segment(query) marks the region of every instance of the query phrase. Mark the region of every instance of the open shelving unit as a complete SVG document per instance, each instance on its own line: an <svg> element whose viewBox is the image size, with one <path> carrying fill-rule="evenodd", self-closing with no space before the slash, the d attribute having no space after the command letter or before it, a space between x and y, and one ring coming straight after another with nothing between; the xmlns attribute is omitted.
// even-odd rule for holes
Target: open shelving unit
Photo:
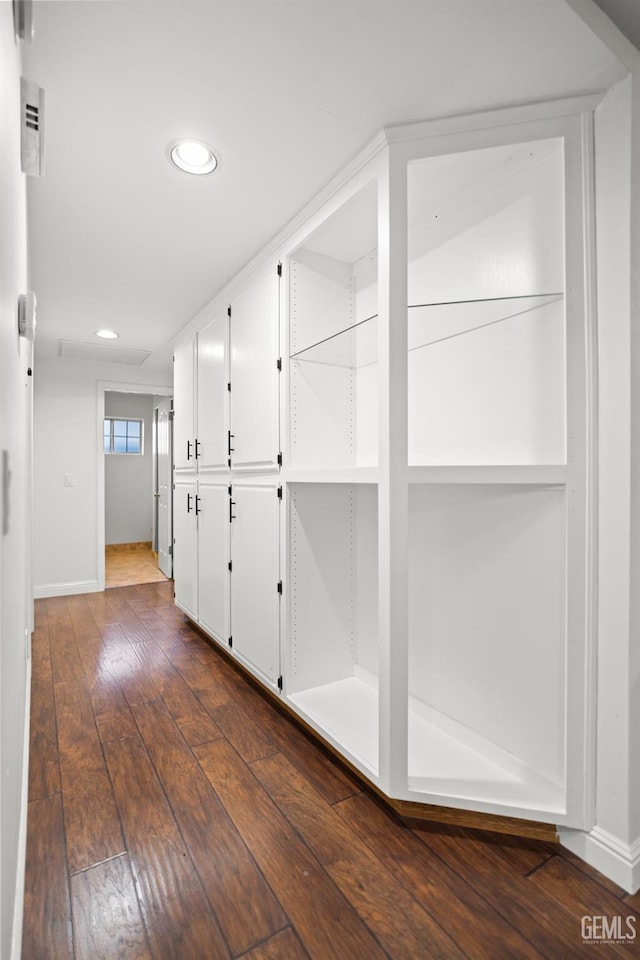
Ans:
<svg viewBox="0 0 640 960"><path fill-rule="evenodd" d="M290 456L292 469L374 467L378 463L377 370L377 185L373 180L360 190L304 240L290 257L290 342L289 346L290 392Z"/></svg>
<svg viewBox="0 0 640 960"><path fill-rule="evenodd" d="M288 257L289 293L288 365L287 564L290 587L283 696L308 724L391 798L581 826L585 811L575 786L584 744L584 664L586 397L579 304L584 288L584 251L574 217L580 192L580 124L563 120L523 126L512 137L506 127L474 137L422 141L412 133L388 144L389 164L372 164L370 181L365 173L294 239Z"/></svg>
<svg viewBox="0 0 640 960"><path fill-rule="evenodd" d="M378 776L378 712L377 545L377 487L372 484L289 484L290 506L290 629L288 698L305 719L343 752L369 776Z"/></svg>

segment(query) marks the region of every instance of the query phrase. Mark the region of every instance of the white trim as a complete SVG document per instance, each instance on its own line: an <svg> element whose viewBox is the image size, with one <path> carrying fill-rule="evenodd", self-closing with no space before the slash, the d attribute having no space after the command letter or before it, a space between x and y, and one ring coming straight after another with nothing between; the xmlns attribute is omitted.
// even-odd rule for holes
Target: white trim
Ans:
<svg viewBox="0 0 640 960"><path fill-rule="evenodd" d="M84 580L82 581L46 584L34 586L34 598L38 599L51 597L64 596L95 592L105 588L104 586L100 587L97 580ZM104 564L104 555L103 557L103 566Z"/></svg>
<svg viewBox="0 0 640 960"><path fill-rule="evenodd" d="M640 68L640 53L635 47L596 3L591 0L564 0L573 11L588 27L594 34L611 52L626 69L632 71Z"/></svg>
<svg viewBox="0 0 640 960"><path fill-rule="evenodd" d="M390 124L383 129L387 143L408 142L453 134L457 135L506 126L512 127L519 124L541 122L558 119L575 117L589 111L593 111L606 95L608 90L590 92L582 96L510 106L489 111L482 111L415 122Z"/></svg>
<svg viewBox="0 0 640 960"><path fill-rule="evenodd" d="M25 701L25 709L23 721L23 758L18 853L16 872L16 887L13 916L11 952L11 960L20 960L22 951L22 935L23 921L27 831L29 767L30 720L31 684L31 657L27 658Z"/></svg>
<svg viewBox="0 0 640 960"><path fill-rule="evenodd" d="M96 475L97 501L96 506L97 528L97 580L94 587L69 592L98 592L105 590L105 474L103 440L103 424L105 413L105 392L113 392L134 393L152 396L173 396L173 386L161 386L153 384L130 383L113 381L96 380L96 407L97 411L96 430L96 438L97 464ZM40 594L40 596L50 596L63 594Z"/></svg>
<svg viewBox="0 0 640 960"><path fill-rule="evenodd" d="M558 832L561 844L601 872L631 894L640 890L640 837L631 844L627 844L598 826L588 833L559 827Z"/></svg>

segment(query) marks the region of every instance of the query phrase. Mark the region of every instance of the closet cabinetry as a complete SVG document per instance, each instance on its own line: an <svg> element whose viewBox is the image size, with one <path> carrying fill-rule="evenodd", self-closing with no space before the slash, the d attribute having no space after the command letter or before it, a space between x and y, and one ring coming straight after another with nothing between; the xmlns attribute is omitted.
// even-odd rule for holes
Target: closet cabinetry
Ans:
<svg viewBox="0 0 640 960"><path fill-rule="evenodd" d="M280 536L281 488L279 479L268 476L279 472L279 268L272 263L219 309L206 308L199 317L198 332L176 346L174 368L175 442L174 451L174 532L175 598L178 606L265 682L276 686L280 675Z"/></svg>
<svg viewBox="0 0 640 960"><path fill-rule="evenodd" d="M216 540L210 564L199 547L197 613L185 582L181 607L218 640L228 630L234 655L384 795L401 806L414 802L582 828L589 823L588 779L590 554L588 550L591 321L589 313L589 101L391 128L276 250L280 270L261 270L230 299L229 335L222 350L229 364L208 402L197 392L196 431L213 402L217 442L206 482L215 492L216 509L205 503L199 443L196 478L176 456L176 496L199 496L196 533L185 521L184 544L202 541L206 512L222 517L227 483L230 525L213 522L205 540ZM220 423L228 432L227 466L220 466ZM210 610L204 615L203 593L212 584ZM192 577L193 559L186 559L184 581Z"/></svg>

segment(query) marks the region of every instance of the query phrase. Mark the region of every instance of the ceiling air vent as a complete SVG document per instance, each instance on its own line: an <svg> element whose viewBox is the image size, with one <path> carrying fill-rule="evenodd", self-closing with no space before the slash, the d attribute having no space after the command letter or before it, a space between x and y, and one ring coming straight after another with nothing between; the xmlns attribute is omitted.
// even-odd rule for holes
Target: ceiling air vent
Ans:
<svg viewBox="0 0 640 960"><path fill-rule="evenodd" d="M31 81L21 78L21 161L22 171L26 174L34 176L43 176L44 169L44 90Z"/></svg>
<svg viewBox="0 0 640 960"><path fill-rule="evenodd" d="M137 366L141 366L150 354L149 351L138 349L118 347L105 344L95 344L69 340L60 340L58 347L58 356L67 360L96 363L113 363Z"/></svg>

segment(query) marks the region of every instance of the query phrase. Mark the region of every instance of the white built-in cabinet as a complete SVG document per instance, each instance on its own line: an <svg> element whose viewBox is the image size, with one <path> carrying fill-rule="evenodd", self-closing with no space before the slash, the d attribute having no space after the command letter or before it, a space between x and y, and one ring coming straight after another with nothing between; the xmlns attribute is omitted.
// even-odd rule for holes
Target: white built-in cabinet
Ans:
<svg viewBox="0 0 640 960"><path fill-rule="evenodd" d="M213 323L176 352L176 504L193 496L198 515L184 519L184 549L176 549L176 599L217 641L233 636L232 655L279 693L288 706L382 792L394 800L435 804L583 828L591 822L590 755L594 705L590 677L591 523L591 398L594 387L590 317L591 255L590 103L581 101L390 129L274 250L279 269L262 267L237 288L214 348L218 373L201 388L201 341ZM211 507L207 506L199 462L210 425L212 454ZM186 383L190 357L197 385ZM186 460L191 430L195 461ZM178 396L185 395L182 424Z"/></svg>
<svg viewBox="0 0 640 960"><path fill-rule="evenodd" d="M174 398L175 416L174 523L175 595L177 606L263 680L276 688L280 678L280 521L282 497L279 457L279 305L280 265L275 263L259 273L219 311L204 309L197 333L176 346L174 354Z"/></svg>

